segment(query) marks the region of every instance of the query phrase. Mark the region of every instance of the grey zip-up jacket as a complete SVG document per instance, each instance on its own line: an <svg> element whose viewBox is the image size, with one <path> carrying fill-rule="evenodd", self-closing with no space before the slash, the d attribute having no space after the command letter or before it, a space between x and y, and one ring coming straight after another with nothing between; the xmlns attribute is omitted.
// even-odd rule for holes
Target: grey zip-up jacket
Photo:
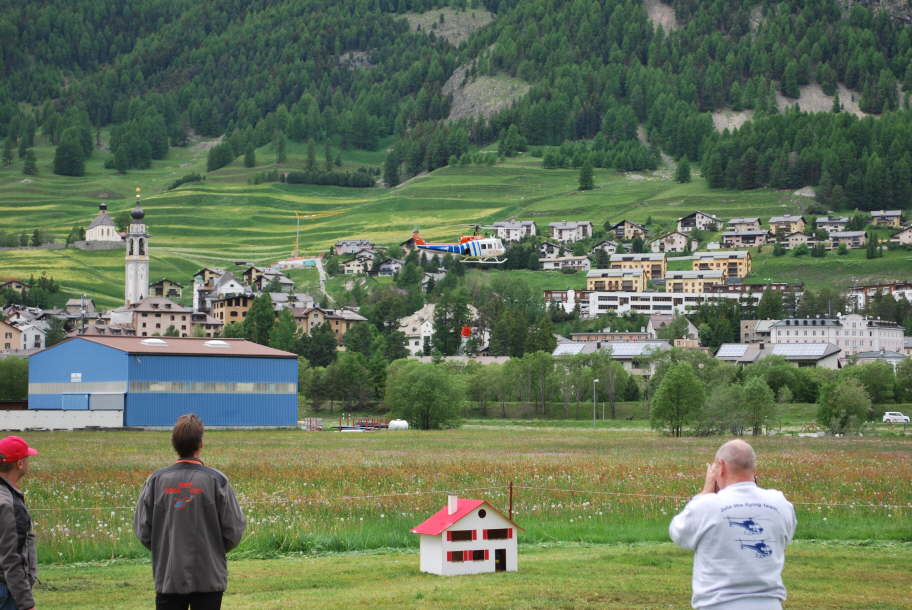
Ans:
<svg viewBox="0 0 912 610"><path fill-rule="evenodd" d="M26 509L22 492L3 478L0 482L0 580L5 582L19 610L29 609L35 606L31 588L37 579L37 560L35 538L30 517Z"/></svg>
<svg viewBox="0 0 912 610"><path fill-rule="evenodd" d="M184 459L151 475L147 480L139 498L134 518L134 529L141 543L152 551L152 561L156 592L166 594L181 594L225 591L227 587L227 566L226 553L239 544L245 528L245 519L228 478L219 471L205 466L198 459Z"/></svg>

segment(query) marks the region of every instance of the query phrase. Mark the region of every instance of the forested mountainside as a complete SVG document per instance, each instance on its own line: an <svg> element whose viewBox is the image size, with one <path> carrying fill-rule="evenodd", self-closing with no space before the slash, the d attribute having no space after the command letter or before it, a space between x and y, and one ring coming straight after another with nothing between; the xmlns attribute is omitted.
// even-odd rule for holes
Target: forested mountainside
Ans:
<svg viewBox="0 0 912 610"><path fill-rule="evenodd" d="M580 165L586 156L596 166L638 169L656 165L659 152L700 162L713 185L737 188L816 185L822 181L835 206L908 206L909 164L912 153L908 93L912 88L912 29L890 3L831 0L736 1L672 0L673 24L656 27L642 0L343 0L49 0L39 3L3 2L0 11L0 50L3 74L0 90L0 135L22 150L37 134L58 144L70 128L69 147L91 155L96 128L111 126L112 169L142 168L194 133L205 136L228 135L234 156L276 138L328 140L347 147L375 149L382 137L396 135L387 176L437 168L465 154L471 145L509 139L502 154L529 146L555 146L573 140L591 141L557 157ZM451 99L443 93L445 83L459 69L465 80L508 75L530 85L527 95L490 116L448 121ZM429 28L414 32L402 15L442 6L493 13L493 20L456 47ZM838 91L850 91L865 119L838 112L815 115L778 109L777 94L793 100L812 82L834 98L833 111L841 110ZM723 109L753 111L753 121L730 133L716 133L710 112ZM873 196L865 185L885 176L903 183Z"/></svg>

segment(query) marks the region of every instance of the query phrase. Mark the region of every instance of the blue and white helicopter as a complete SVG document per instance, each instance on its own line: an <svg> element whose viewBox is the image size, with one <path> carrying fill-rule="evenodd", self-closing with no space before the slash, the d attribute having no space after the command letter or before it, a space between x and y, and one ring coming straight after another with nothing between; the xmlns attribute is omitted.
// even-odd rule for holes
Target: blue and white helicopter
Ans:
<svg viewBox="0 0 912 610"><path fill-rule="evenodd" d="M763 532L765 528L761 527L751 516L745 519L734 518L728 517L729 527L740 527L750 534L759 534Z"/></svg>
<svg viewBox="0 0 912 610"><path fill-rule="evenodd" d="M427 242L421 238L417 229L412 233L412 240L417 248L421 250L450 253L461 256L460 262L465 263L490 264L502 264L507 261L504 257L506 250L501 240L497 238L478 235L478 229L492 229L497 228L478 225L470 225L474 230L473 235L463 235L457 243L437 243Z"/></svg>

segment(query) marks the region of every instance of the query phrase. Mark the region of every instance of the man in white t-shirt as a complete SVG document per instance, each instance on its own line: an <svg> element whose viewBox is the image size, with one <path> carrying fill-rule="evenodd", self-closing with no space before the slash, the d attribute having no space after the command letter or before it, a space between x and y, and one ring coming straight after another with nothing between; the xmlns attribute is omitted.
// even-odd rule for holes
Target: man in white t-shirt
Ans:
<svg viewBox="0 0 912 610"><path fill-rule="evenodd" d="M691 603L694 608L717 610L780 610L787 593L781 578L785 555L785 548L792 540L796 525L794 509L779 490L761 488L756 483L756 456L751 446L742 440L733 440L724 444L716 453L714 462L708 466L703 488L672 521L669 528L670 538L682 548L695 551L692 579L693 594Z"/></svg>

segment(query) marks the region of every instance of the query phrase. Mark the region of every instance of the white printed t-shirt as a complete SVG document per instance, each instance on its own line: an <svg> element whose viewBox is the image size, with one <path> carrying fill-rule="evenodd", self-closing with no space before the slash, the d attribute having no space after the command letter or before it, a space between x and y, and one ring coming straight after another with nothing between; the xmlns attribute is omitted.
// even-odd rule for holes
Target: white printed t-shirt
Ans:
<svg viewBox="0 0 912 610"><path fill-rule="evenodd" d="M669 527L670 538L680 547L695 551L692 579L692 607L697 608L778 608L786 597L786 590L781 579L786 547L792 540L796 526L795 510L779 490L759 488L754 482L740 482L728 486L717 493L700 494L691 499L682 511L674 517Z"/></svg>

